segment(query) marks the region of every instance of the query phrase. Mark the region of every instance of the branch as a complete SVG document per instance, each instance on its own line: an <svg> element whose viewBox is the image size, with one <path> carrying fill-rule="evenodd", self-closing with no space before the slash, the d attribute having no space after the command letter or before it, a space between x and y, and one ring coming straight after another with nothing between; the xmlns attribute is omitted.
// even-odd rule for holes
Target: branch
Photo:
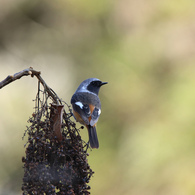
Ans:
<svg viewBox="0 0 195 195"><path fill-rule="evenodd" d="M39 81L40 81L44 88L47 92L48 94L53 100L56 104L59 104L59 98L56 94L46 83L40 75L42 73L39 71L34 70L31 66L30 68L26 69L23 70L19 72L14 74L15 75L8 75L4 80L0 82L0 89L4 87L14 81L21 78L21 77L31 75L31 77L32 77L36 76Z"/></svg>
<svg viewBox="0 0 195 195"><path fill-rule="evenodd" d="M39 74L41 73L34 70L32 69L34 68L29 67L31 68L25 69L19 72L14 74L15 75L11 75L7 76L4 80L0 82L0 89L12 82L16 80L21 78L21 77L30 75L34 76L32 74L34 73L35 74ZM31 72L33 71L33 73Z"/></svg>

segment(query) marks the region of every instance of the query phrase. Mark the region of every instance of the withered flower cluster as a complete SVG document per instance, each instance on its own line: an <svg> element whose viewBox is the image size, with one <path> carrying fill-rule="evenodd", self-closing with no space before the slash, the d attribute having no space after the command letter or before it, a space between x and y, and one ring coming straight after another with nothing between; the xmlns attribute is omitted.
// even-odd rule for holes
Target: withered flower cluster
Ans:
<svg viewBox="0 0 195 195"><path fill-rule="evenodd" d="M43 92L39 90L35 102L35 111L29 121L30 124L27 128L25 135L28 135L28 140L26 144L26 156L22 158L24 165L24 174L22 187L23 195L72 195L89 194L90 187L88 184L90 179L94 172L91 169L87 161L87 148L79 133L80 129L76 129L75 123L71 121L72 116L70 107L64 102L65 107L68 111L65 110L62 105L62 101L59 101L61 105L50 104L51 99L44 90ZM40 97L41 92L44 97L40 98Z"/></svg>

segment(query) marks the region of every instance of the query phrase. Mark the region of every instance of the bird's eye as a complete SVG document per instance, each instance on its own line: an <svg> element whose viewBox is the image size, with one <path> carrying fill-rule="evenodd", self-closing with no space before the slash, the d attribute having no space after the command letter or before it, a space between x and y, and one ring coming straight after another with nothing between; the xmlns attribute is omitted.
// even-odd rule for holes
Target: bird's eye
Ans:
<svg viewBox="0 0 195 195"><path fill-rule="evenodd" d="M95 80L94 82L93 80L91 84L95 86L96 84Z"/></svg>
<svg viewBox="0 0 195 195"><path fill-rule="evenodd" d="M91 85L95 87L99 87L100 86L100 82L98 81L93 81L92 80Z"/></svg>

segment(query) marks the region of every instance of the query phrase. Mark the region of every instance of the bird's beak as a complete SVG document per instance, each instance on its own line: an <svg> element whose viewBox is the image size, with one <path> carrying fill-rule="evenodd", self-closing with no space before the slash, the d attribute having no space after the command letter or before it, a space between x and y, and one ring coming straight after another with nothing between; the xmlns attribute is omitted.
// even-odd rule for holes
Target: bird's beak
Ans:
<svg viewBox="0 0 195 195"><path fill-rule="evenodd" d="M101 86L109 83L107 82L103 82L102 81Z"/></svg>

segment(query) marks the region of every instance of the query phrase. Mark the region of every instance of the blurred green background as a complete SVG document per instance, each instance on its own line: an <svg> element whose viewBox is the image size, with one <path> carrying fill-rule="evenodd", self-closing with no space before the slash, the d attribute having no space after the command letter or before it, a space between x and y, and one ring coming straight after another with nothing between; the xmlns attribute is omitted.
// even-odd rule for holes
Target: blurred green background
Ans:
<svg viewBox="0 0 195 195"><path fill-rule="evenodd" d="M166 0L160 1L150 0L146 1L142 0L86 0L82 1L76 0L35 0L31 1L19 0L1 1L0 12L0 80L4 79L7 75L15 73L31 66L36 70L40 70L47 84L64 100L69 103L72 95L81 81L87 78L95 77L110 83L100 89L100 97L102 104L102 113L97 127L100 145L100 149L90 151L89 162L95 173L90 183L92 195L111 195L115 194L132 195L194 195L195 191L195 0ZM16 81L0 90L0 195L14 195L21 194L21 187L23 172L21 159L25 154L24 144L27 143L22 138L27 122L33 111L34 104L33 100L37 91L37 80L28 76ZM85 128L81 133L84 140L88 140L87 132Z"/></svg>

